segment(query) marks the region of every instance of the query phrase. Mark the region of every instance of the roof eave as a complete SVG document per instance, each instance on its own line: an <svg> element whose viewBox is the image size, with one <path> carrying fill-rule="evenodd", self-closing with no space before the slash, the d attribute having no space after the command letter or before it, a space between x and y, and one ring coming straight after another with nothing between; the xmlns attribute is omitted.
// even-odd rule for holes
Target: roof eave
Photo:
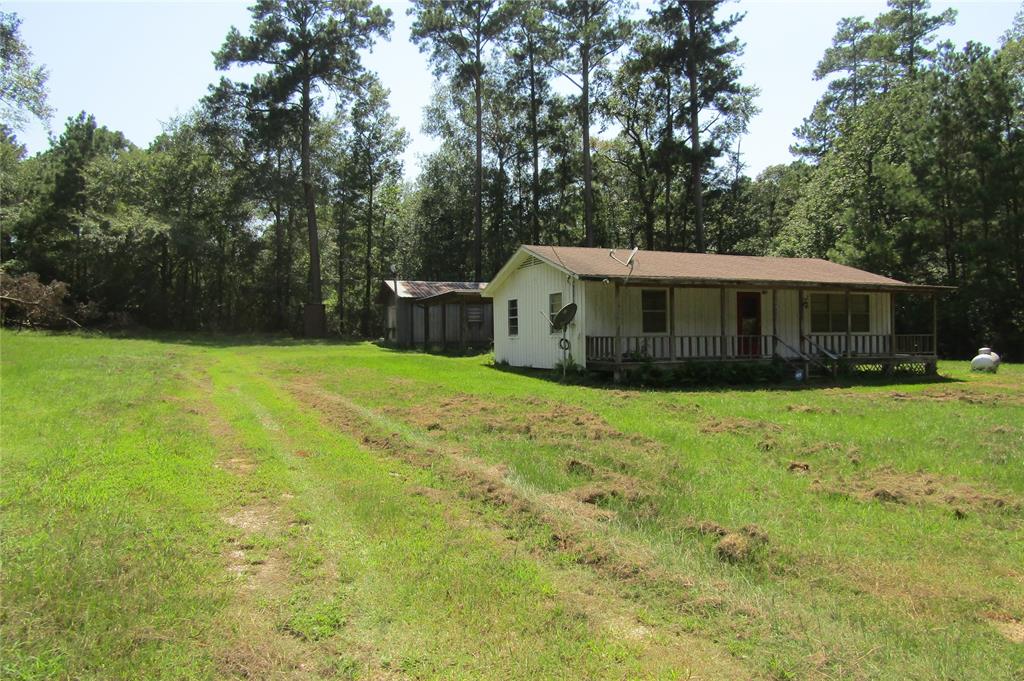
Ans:
<svg viewBox="0 0 1024 681"><path fill-rule="evenodd" d="M664 277L579 275L580 279L590 281L612 281L634 285L704 287L774 288L797 289L801 288L816 289L832 289L874 291L937 293L955 290L956 287L933 285L923 285L903 283L879 283L875 284L847 282L848 283L807 281L755 280L684 277Z"/></svg>

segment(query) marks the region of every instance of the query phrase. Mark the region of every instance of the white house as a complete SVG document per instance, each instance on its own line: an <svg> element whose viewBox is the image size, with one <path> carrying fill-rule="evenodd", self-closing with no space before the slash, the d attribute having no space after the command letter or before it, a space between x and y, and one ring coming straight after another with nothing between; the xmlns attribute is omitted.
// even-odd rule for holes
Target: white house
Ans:
<svg viewBox="0 0 1024 681"><path fill-rule="evenodd" d="M843 265L817 259L719 255L652 251L611 251L607 249L522 245L482 292L494 301L494 359L517 367L552 368L564 355L558 344L563 334L550 328L549 317L569 302L577 303L578 313L565 332L573 361L588 368L618 372L644 362L675 363L690 361L761 361L779 358L802 364L845 361L890 369L897 364L914 364L932 371L936 360L935 296L943 287L913 285ZM898 293L932 295L932 327L928 333L897 334L893 296Z"/></svg>

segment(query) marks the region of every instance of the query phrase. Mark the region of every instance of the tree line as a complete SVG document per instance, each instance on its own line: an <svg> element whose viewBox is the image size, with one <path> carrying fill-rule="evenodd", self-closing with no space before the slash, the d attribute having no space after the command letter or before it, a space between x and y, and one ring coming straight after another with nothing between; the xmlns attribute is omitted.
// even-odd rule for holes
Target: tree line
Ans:
<svg viewBox="0 0 1024 681"><path fill-rule="evenodd" d="M945 352L965 353L980 342L1024 351L1024 217L1024 21L1019 14L996 48L936 42L936 32L955 20L955 12L933 13L927 0L893 0L877 18L845 17L811 77L828 82L823 95L796 131L795 161L747 176L740 145L756 110L757 85L743 81L737 7L720 1L661 0L641 14L621 0L417 0L411 4L412 36L437 76L433 98L424 115L424 131L440 141L413 181L404 181L401 159L409 138L389 109L389 91L361 63L360 54L391 34L392 14L367 0L258 1L247 31L232 29L214 59L227 74L189 114L173 122L147 148L138 148L85 113L71 119L49 150L28 159L15 137L21 118L7 114L0 156L3 270L8 275L35 272L43 282L64 281L82 323L123 318L155 328L257 330L376 335L382 322L373 300L383 277L488 280L521 243L650 248L702 252L823 257L910 281L957 286L941 307ZM7 71L34 72L36 93L44 80L28 59L8 60L6 50L0 100L19 116L44 114L8 97ZM229 78L234 64L260 64L260 75L246 83ZM16 18L4 14L7 33L18 43Z"/></svg>

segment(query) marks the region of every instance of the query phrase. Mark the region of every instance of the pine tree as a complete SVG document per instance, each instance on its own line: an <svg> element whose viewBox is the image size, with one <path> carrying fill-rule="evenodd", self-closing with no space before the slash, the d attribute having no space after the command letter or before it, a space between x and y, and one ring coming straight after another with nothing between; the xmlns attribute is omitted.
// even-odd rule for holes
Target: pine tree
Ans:
<svg viewBox="0 0 1024 681"><path fill-rule="evenodd" d="M259 0L251 9L253 20L248 37L232 27L221 50L214 55L218 69L226 69L235 64L269 65L272 71L257 78L251 91L257 99L282 104L290 103L296 98L299 113L301 172L309 249L309 290L304 319L307 336L323 336L326 332L326 320L323 303L316 197L311 164L310 135L316 116L316 94L321 88L348 91L358 87L362 68L359 51L372 46L377 37L387 37L392 25L390 10L385 11L368 0Z"/></svg>

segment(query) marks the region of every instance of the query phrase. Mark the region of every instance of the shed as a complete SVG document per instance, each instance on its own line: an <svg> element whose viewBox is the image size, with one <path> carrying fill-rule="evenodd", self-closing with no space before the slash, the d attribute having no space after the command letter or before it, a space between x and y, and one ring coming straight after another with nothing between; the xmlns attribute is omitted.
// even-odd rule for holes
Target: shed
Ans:
<svg viewBox="0 0 1024 681"><path fill-rule="evenodd" d="M386 306L385 341L399 347L452 348L488 348L493 339L492 300L482 297L486 282L421 281L392 279L383 281L378 301Z"/></svg>

